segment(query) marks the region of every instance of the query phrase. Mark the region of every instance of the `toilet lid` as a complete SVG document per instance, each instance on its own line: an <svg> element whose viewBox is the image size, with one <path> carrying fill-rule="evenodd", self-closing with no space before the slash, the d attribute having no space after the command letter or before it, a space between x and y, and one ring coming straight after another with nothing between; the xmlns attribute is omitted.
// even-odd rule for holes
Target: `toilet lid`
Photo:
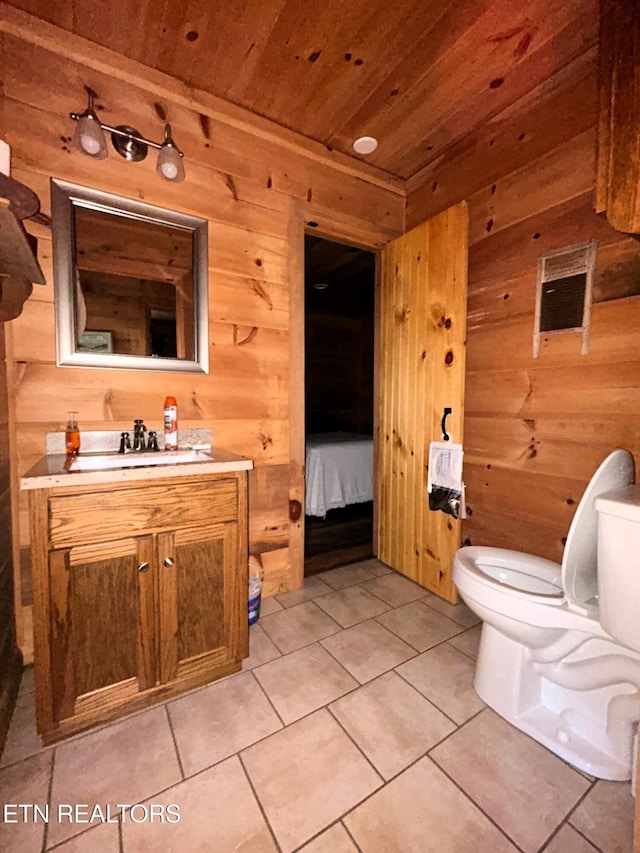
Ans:
<svg viewBox="0 0 640 853"><path fill-rule="evenodd" d="M562 585L568 600L577 605L584 605L597 594L597 514L595 508L595 499L602 493L634 482L635 469L633 456L627 451L619 449L612 452L602 463L593 476L581 500L572 522L567 539L562 562Z"/></svg>

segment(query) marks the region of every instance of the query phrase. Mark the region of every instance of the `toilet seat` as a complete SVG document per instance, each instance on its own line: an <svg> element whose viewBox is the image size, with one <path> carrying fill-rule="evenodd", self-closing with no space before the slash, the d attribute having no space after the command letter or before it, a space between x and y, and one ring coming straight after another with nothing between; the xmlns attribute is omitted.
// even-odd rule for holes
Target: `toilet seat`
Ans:
<svg viewBox="0 0 640 853"><path fill-rule="evenodd" d="M543 558L511 550L485 547L469 547L461 548L454 559L460 567L472 575L481 583L497 584L508 594L549 605L560 605L566 601L561 582L561 566Z"/></svg>

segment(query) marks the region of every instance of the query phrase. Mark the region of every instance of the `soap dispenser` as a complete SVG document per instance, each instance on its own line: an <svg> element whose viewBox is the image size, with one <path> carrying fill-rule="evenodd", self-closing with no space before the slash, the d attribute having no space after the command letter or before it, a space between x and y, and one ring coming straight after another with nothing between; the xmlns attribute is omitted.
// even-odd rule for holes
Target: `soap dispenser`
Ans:
<svg viewBox="0 0 640 853"><path fill-rule="evenodd" d="M68 414L68 420L65 433L65 444L66 454L71 456L78 455L80 448L80 434L76 418L76 412L70 411Z"/></svg>

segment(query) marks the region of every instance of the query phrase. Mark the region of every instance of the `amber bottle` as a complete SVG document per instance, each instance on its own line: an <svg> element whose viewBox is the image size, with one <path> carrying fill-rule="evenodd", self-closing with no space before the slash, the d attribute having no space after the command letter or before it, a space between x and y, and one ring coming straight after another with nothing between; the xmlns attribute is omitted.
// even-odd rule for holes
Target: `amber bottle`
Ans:
<svg viewBox="0 0 640 853"><path fill-rule="evenodd" d="M76 412L68 412L68 420L65 433L65 447L67 455L77 455L80 450L80 434L76 418Z"/></svg>

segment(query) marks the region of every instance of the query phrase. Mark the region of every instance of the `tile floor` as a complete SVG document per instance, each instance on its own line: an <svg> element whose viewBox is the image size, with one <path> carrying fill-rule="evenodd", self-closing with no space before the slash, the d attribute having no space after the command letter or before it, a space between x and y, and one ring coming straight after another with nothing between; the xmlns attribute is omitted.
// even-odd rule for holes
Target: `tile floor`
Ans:
<svg viewBox="0 0 640 853"><path fill-rule="evenodd" d="M0 767L0 803L49 805L50 820L0 824L0 850L27 853L54 849L63 853L160 853L304 851L308 853L467 853L535 853L630 853L632 849L633 802L628 784L592 780L574 769L484 707L471 686L481 626L465 605L448 605L373 559L307 579L304 588L263 602L262 618L251 630L251 654L241 673L52 748L42 749L35 733L32 676L27 670ZM109 805L138 803L123 822L81 823L56 820L58 804ZM180 822L161 821L172 805L179 806Z"/></svg>

